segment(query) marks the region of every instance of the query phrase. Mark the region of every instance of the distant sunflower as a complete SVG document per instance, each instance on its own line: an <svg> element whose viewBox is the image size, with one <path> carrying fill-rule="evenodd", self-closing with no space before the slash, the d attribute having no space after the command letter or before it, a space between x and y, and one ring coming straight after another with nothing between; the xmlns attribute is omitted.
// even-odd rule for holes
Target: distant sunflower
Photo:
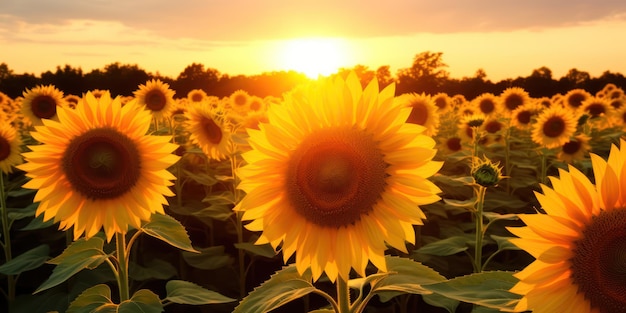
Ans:
<svg viewBox="0 0 626 313"><path fill-rule="evenodd" d="M609 103L614 109L618 109L622 107L626 102L626 97L622 98L612 99L609 101Z"/></svg>
<svg viewBox="0 0 626 313"><path fill-rule="evenodd" d="M452 100L448 94L446 93L440 92L431 97L434 103L437 107L440 114L443 114L453 109L453 105Z"/></svg>
<svg viewBox="0 0 626 313"><path fill-rule="evenodd" d="M498 98L494 95L490 93L483 93L470 102L473 104L471 105L479 109L480 112L486 115L494 114L497 110L498 104Z"/></svg>
<svg viewBox="0 0 626 313"><path fill-rule="evenodd" d="M590 154L596 183L595 187L582 172L570 165L569 172L563 169L559 170L560 178L550 177L552 188L541 184L543 194L538 192L534 193L546 214L519 214L526 227L511 227L507 229L520 238L511 239L512 243L531 254L536 260L514 276L520 280L510 291L523 296L516 307L516 311L531 310L536 313L569 312L577 313L598 312L623 312L626 307L626 281L624 277L624 265L626 246L626 195L623 191L626 187L626 173L623 160L626 160L626 142L620 139L620 148L612 146L607 162L599 156Z"/></svg>
<svg viewBox="0 0 626 313"><path fill-rule="evenodd" d="M20 148L21 144L21 139L19 135L14 128L7 123L2 122L4 123L0 123L0 170L7 174L12 172L14 166L19 165L22 161L21 152Z"/></svg>
<svg viewBox="0 0 626 313"><path fill-rule="evenodd" d="M593 97L591 94L583 89L577 88L578 89L573 89L567 92L563 97L563 104L564 106L573 110L577 110L582 104L586 100Z"/></svg>
<svg viewBox="0 0 626 313"><path fill-rule="evenodd" d="M64 99L69 107L71 108L75 108L77 104L81 101L81 97L80 97L76 95L69 94L64 97Z"/></svg>
<svg viewBox="0 0 626 313"><path fill-rule="evenodd" d="M472 142L477 134L475 132L483 132L483 125L486 119L485 115L481 113L466 115L462 117L458 126L459 130L458 134L463 141Z"/></svg>
<svg viewBox="0 0 626 313"><path fill-rule="evenodd" d="M510 113L517 108L531 101L527 91L522 88L518 87L509 87L502 92L499 97L500 101L500 105L502 110L506 115Z"/></svg>
<svg viewBox="0 0 626 313"><path fill-rule="evenodd" d="M597 118L603 116L610 115L613 108L607 100L603 98L591 97L584 101L583 101L579 109L581 113L589 115L590 118Z"/></svg>
<svg viewBox="0 0 626 313"><path fill-rule="evenodd" d="M262 98L255 96L251 96L250 102L249 105L249 111L256 112L262 112L266 110L266 104Z"/></svg>
<svg viewBox="0 0 626 313"><path fill-rule="evenodd" d="M424 94L408 93L409 94L404 94L396 98L396 101L400 102L403 106L411 107L411 113L405 122L424 126L426 129L425 134L429 136L433 136L437 134L440 121L437 107L429 96Z"/></svg>
<svg viewBox="0 0 626 313"><path fill-rule="evenodd" d="M557 158L565 163L570 164L576 161L580 161L585 159L591 149L590 142L590 137L584 134L580 134L569 140L569 141L562 145L560 150L557 154Z"/></svg>
<svg viewBox="0 0 626 313"><path fill-rule="evenodd" d="M230 154L231 140L231 136L230 131L227 126L224 117L220 115L207 103L190 106L185 113L187 119L186 128L190 135L190 141L198 145L209 158L217 160L221 160L225 158Z"/></svg>
<svg viewBox="0 0 626 313"><path fill-rule="evenodd" d="M485 134L485 141L481 144L491 144L501 142L503 138L503 130L505 130L507 126L501 120L501 119L496 116L493 116L486 119L482 125L482 129L484 130Z"/></svg>
<svg viewBox="0 0 626 313"><path fill-rule="evenodd" d="M121 106L119 97L114 100L107 94L98 99L88 92L76 109L59 108L59 121L44 121L44 126L37 127L30 135L43 144L30 146L31 152L22 153L27 163L18 166L31 180L24 184L25 188L38 189L33 201L40 202L36 212L37 217L42 214L44 222L53 219L63 231L73 227L74 240L84 234L89 238L103 228L108 241L116 233L125 233L129 226L139 228L142 221L148 221L152 213L164 213L163 206L167 201L164 196L174 196L168 187L175 177L166 169L177 161L178 157L170 153L178 146L169 143L170 137L146 135L150 122L150 113L133 105Z"/></svg>
<svg viewBox="0 0 626 313"><path fill-rule="evenodd" d="M172 111L175 109L174 91L169 88L169 84L163 82L157 79L153 79L144 84L140 85L138 90L134 91L134 95L137 100L136 102L139 106L144 107L151 112L154 119L159 120L170 116Z"/></svg>
<svg viewBox="0 0 626 313"><path fill-rule="evenodd" d="M574 133L576 129L576 125L577 121L572 113L567 109L557 106L553 106L553 107L546 109L539 114L535 123L533 124L531 137L534 142L543 147L550 149L559 147L566 143Z"/></svg>
<svg viewBox="0 0 626 313"><path fill-rule="evenodd" d="M438 149L438 153L439 152L441 156L446 156L450 154L458 152L462 150L463 150L463 146L461 137L457 136L451 136L453 137L442 138L442 142L437 145Z"/></svg>
<svg viewBox="0 0 626 313"><path fill-rule="evenodd" d="M23 92L24 98L21 105L21 112L28 120L32 124L36 126L43 125L42 119L48 119L57 120L57 108L66 106L66 101L65 103L63 92L52 85L43 86L39 85L39 86Z"/></svg>
<svg viewBox="0 0 626 313"><path fill-rule="evenodd" d="M241 90L237 90L230 95L229 100L230 108L236 112L240 114L246 114L249 109L250 102L252 97L244 90L239 89Z"/></svg>
<svg viewBox="0 0 626 313"><path fill-rule="evenodd" d="M201 89L194 89L190 91L189 91L187 95L187 98L190 104L196 104L201 103L207 99L207 95L205 91Z"/></svg>
<svg viewBox="0 0 626 313"><path fill-rule="evenodd" d="M394 84L390 85L379 93L377 80L372 80L364 90L355 74L351 73L345 81L339 77L320 80L287 95L283 104L270 106L268 113L269 123L260 123L260 130L249 129L251 150L242 155L248 164L239 169L240 186L247 193L236 209L243 212L243 220L252 220L246 227L254 231L263 231L258 243L269 243L275 248L281 245L285 263L295 253L296 268L301 273L310 267L315 281L324 273L334 282L338 276L347 282L351 267L363 277L369 260L381 271L387 270L383 252L387 249L385 242L396 248L406 252L406 241L415 242L413 224L422 224L425 215L418 206L435 202L440 199L436 194L441 191L428 178L439 170L442 164L431 160L436 153L434 139L423 134L424 127L405 122L411 113L411 109L394 101Z"/></svg>
<svg viewBox="0 0 626 313"><path fill-rule="evenodd" d="M530 129L534 119L540 111L539 107L532 105L524 105L514 110L511 114L511 125L516 128L522 130L526 130Z"/></svg>

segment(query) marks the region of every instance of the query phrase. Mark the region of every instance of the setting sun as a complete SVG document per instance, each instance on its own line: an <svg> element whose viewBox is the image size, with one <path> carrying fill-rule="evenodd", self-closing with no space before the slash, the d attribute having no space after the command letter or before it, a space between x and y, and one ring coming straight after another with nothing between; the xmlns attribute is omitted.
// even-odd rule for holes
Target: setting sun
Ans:
<svg viewBox="0 0 626 313"><path fill-rule="evenodd" d="M331 38L302 38L300 39L293 39L279 43L277 58L277 62L279 66L285 69L294 70L303 73L309 77L316 78L320 75L328 75L336 72L339 68L348 66L348 59L349 51L347 43L343 39Z"/></svg>

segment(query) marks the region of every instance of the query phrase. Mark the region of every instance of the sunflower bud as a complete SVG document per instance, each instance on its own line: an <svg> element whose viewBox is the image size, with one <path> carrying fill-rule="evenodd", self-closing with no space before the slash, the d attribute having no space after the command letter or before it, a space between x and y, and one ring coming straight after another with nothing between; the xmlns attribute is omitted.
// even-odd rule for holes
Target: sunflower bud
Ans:
<svg viewBox="0 0 626 313"><path fill-rule="evenodd" d="M484 187L496 186L501 179L501 169L498 165L499 163L494 164L488 159L484 159L486 160L481 160L474 165L472 169L471 174L474 179L476 183Z"/></svg>

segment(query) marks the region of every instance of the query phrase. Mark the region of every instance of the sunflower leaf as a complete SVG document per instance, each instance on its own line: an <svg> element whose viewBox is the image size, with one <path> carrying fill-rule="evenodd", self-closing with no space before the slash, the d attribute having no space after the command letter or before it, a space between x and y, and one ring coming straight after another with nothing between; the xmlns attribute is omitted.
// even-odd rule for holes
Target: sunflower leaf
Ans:
<svg viewBox="0 0 626 313"><path fill-rule="evenodd" d="M270 277L270 278L251 292L243 299L232 313L259 313L268 312L277 308L289 302L300 298L317 290L312 284L311 274L308 269L301 277L294 265L283 268Z"/></svg>
<svg viewBox="0 0 626 313"><path fill-rule="evenodd" d="M63 257L62 259L54 269L51 275L34 293L37 293L47 289L58 285L62 283L78 272L85 268L93 269L110 257L101 250L93 249L87 249L85 250L79 251Z"/></svg>
<svg viewBox="0 0 626 313"><path fill-rule="evenodd" d="M147 313L159 313L164 311L163 305L159 297L153 292L147 289L141 289L136 292L130 299L119 304L118 309L115 313L134 313L138 312Z"/></svg>
<svg viewBox="0 0 626 313"><path fill-rule="evenodd" d="M422 286L428 290L454 300L466 302L504 311L513 312L520 296L508 291L519 281L513 276L513 272L497 271L492 272L484 272L458 277L438 283L426 285Z"/></svg>
<svg viewBox="0 0 626 313"><path fill-rule="evenodd" d="M105 254L103 250L104 240L99 237L93 237L89 239L81 238L75 241L69 246L58 256L48 261L47 263L58 265L68 258L74 255L87 251L93 255L101 255Z"/></svg>
<svg viewBox="0 0 626 313"><path fill-rule="evenodd" d="M447 279L431 268L413 260L405 258L386 256L387 270L390 274L378 280L372 281L372 288L370 292L377 294L383 303L398 295L407 293L414 294L426 294L433 293L422 286L424 285L442 282Z"/></svg>
<svg viewBox="0 0 626 313"><path fill-rule="evenodd" d="M183 304L198 305L222 303L228 303L236 301L235 299L224 296L214 291L208 290L196 284L190 282L179 280L172 280L167 282L166 287L167 297L163 300L168 300L175 303Z"/></svg>
<svg viewBox="0 0 626 313"><path fill-rule="evenodd" d="M44 244L36 247L26 252L21 254L10 261L5 263L0 266L0 273L7 275L16 275L29 270L35 269L44 264L48 257L50 250L48 245Z"/></svg>
<svg viewBox="0 0 626 313"><path fill-rule="evenodd" d="M180 249L197 253L198 251L194 249L186 230L183 225L171 216L162 214L153 214L150 221L142 226L142 231L151 236L166 242L171 245Z"/></svg>
<svg viewBox="0 0 626 313"><path fill-rule="evenodd" d="M464 251L468 249L468 238L465 236L454 236L448 238L436 241L425 245L416 251L418 253L439 256L446 256L453 255L460 252Z"/></svg>
<svg viewBox="0 0 626 313"><path fill-rule="evenodd" d="M81 313L98 312L102 312L105 307L113 304L111 300L111 291L109 287L105 284L99 284L85 290L71 302L67 310L67 313Z"/></svg>

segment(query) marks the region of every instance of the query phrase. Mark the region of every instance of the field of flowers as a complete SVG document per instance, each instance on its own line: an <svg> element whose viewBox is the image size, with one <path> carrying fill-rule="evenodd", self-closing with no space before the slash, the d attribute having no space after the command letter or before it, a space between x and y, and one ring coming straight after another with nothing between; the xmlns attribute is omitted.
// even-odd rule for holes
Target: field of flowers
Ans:
<svg viewBox="0 0 626 313"><path fill-rule="evenodd" d="M381 89L375 81L363 86L353 72L345 77L333 76L299 86L279 97L260 98L242 90L220 99L196 88L183 97L155 78L139 86L132 97L118 97L105 90L92 90L82 95L67 95L52 85L32 87L15 100L0 92L0 201L3 254L0 263L1 311L18 312L379 312L622 312L626 311L626 191L626 146L622 140L626 122L626 94L613 83L594 94L579 88L547 98L532 98L523 88L511 87L497 95L485 93L471 100L459 95L396 94L393 84Z"/></svg>

